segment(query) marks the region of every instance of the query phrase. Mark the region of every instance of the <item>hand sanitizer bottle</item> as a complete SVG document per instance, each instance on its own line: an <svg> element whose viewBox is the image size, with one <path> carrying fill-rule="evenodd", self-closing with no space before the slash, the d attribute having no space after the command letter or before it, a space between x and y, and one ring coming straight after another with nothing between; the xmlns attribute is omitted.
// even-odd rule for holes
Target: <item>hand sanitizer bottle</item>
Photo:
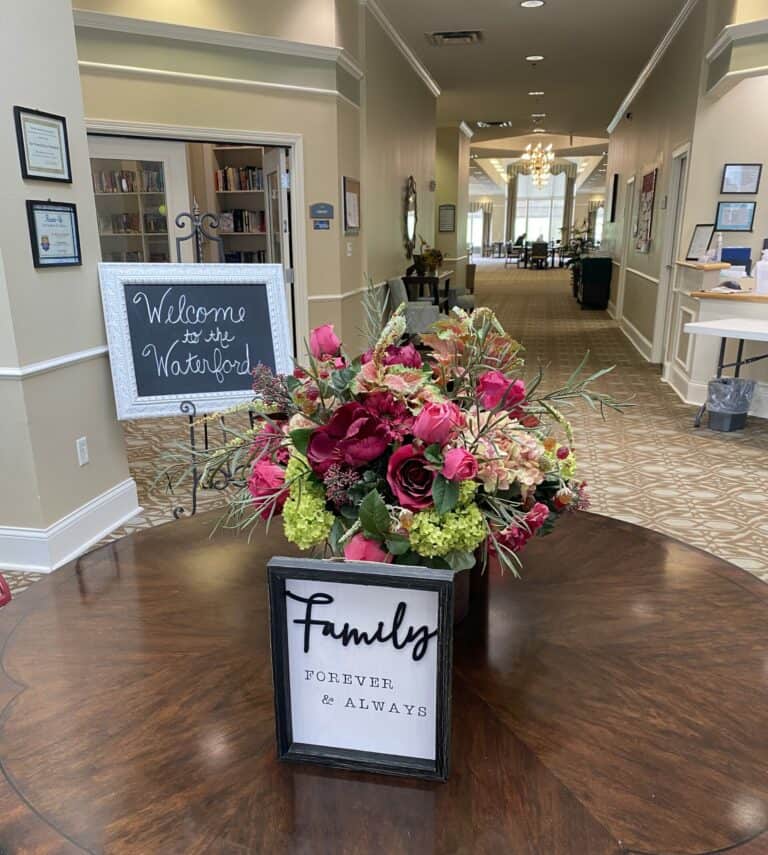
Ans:
<svg viewBox="0 0 768 855"><path fill-rule="evenodd" d="M756 282L755 293L760 294L768 295L768 249L763 251L761 260L755 266L754 277Z"/></svg>
<svg viewBox="0 0 768 855"><path fill-rule="evenodd" d="M715 261L719 264L722 260L723 236L719 231L716 235L715 246Z"/></svg>

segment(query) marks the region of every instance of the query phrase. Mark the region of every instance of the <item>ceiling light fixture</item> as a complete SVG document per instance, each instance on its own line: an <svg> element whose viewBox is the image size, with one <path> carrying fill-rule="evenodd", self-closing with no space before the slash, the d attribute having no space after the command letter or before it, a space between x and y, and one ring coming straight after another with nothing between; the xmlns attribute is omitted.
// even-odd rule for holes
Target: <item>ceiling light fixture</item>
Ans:
<svg viewBox="0 0 768 855"><path fill-rule="evenodd" d="M525 166L526 174L530 175L535 186L540 189L548 182L551 171L551 166L555 158L555 154L551 143L545 148L539 143L534 147L529 143L524 152L521 158Z"/></svg>
<svg viewBox="0 0 768 855"><path fill-rule="evenodd" d="M545 118L548 115L545 113L533 113L532 112L531 117L535 119Z"/></svg>
<svg viewBox="0 0 768 855"><path fill-rule="evenodd" d="M532 54L525 57L526 61L531 62L538 62L544 60L544 55Z"/></svg>
<svg viewBox="0 0 768 855"><path fill-rule="evenodd" d="M536 134L543 134L548 132L544 129L539 127L533 129L533 133Z"/></svg>
<svg viewBox="0 0 768 855"><path fill-rule="evenodd" d="M529 91L528 94L530 96L542 96L546 95L544 91Z"/></svg>
<svg viewBox="0 0 768 855"><path fill-rule="evenodd" d="M524 8L538 8L545 5L545 0L521 0L520 6Z"/></svg>

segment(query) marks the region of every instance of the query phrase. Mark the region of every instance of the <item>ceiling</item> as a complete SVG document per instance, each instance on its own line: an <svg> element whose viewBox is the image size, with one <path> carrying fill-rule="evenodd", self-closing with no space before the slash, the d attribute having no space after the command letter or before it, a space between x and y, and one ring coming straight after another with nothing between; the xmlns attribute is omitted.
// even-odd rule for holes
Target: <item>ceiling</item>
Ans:
<svg viewBox="0 0 768 855"><path fill-rule="evenodd" d="M474 152L470 159L469 193L471 198L505 197L507 167L517 159L500 156L488 157ZM576 163L578 170L574 189L577 194L585 194L591 196L606 195L607 152L603 151L594 155L566 158Z"/></svg>
<svg viewBox="0 0 768 855"><path fill-rule="evenodd" d="M605 138L608 123L686 0L548 0L539 8L522 8L519 0L378 0L387 16L439 85L443 93L438 100L438 121L443 124L465 121L477 132L473 143L531 133L534 123L530 113L547 113L537 123L551 133ZM483 31L480 44L434 46L424 37L427 32L470 29ZM477 121L508 121L512 127L479 129ZM534 65L524 59L531 54L543 54L544 60ZM529 96L528 91L545 91L545 96Z"/></svg>

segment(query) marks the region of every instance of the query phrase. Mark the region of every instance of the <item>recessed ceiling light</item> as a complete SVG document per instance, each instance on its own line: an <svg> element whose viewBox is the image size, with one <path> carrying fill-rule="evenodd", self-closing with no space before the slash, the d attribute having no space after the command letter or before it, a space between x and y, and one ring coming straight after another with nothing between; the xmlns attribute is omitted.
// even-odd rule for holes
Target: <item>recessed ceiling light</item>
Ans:
<svg viewBox="0 0 768 855"><path fill-rule="evenodd" d="M542 96L546 93L543 91L530 91L528 92L529 96Z"/></svg>
<svg viewBox="0 0 768 855"><path fill-rule="evenodd" d="M545 0L521 0L520 6L524 8L537 8L545 5Z"/></svg>
<svg viewBox="0 0 768 855"><path fill-rule="evenodd" d="M544 56L542 55L533 54L525 57L526 61L533 62L538 62L544 60Z"/></svg>
<svg viewBox="0 0 768 855"><path fill-rule="evenodd" d="M547 114L542 112L543 113L533 113L532 112L531 117L535 119L543 118L547 116Z"/></svg>
<svg viewBox="0 0 768 855"><path fill-rule="evenodd" d="M538 134L542 134L547 132L545 129L541 128L534 128L532 133Z"/></svg>

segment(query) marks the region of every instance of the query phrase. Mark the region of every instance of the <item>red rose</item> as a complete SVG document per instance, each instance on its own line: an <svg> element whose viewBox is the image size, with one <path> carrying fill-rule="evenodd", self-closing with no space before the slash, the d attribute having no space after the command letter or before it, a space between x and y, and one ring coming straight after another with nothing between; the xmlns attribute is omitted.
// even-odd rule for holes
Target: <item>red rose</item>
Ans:
<svg viewBox="0 0 768 855"><path fill-rule="evenodd" d="M389 461L387 471L387 481L399 504L404 508L414 511L420 511L432 505L432 486L437 473L428 468L427 459L413 445L409 444L400 447L392 455Z"/></svg>
<svg viewBox="0 0 768 855"><path fill-rule="evenodd" d="M480 403L487 410L496 409L501 403L504 409L511 409L525 399L526 391L524 382L520 379L514 380L508 379L502 372L494 370L480 375L477 382L477 391Z"/></svg>
<svg viewBox="0 0 768 855"><path fill-rule="evenodd" d="M323 361L334 358L340 354L341 342L335 334L333 325L329 324L325 324L313 329L310 334L310 350L314 358Z"/></svg>
<svg viewBox="0 0 768 855"><path fill-rule="evenodd" d="M393 556L384 549L377 541L368 539L363 534L359 533L351 538L344 548L344 555L346 559L350 560L371 561L389 563L393 562Z"/></svg>
<svg viewBox="0 0 768 855"><path fill-rule="evenodd" d="M468 451L462 448L455 448L450 450L445 454L442 471L442 475L447 479L451 481L463 481L472 479L477 475L478 469L477 459Z"/></svg>
<svg viewBox="0 0 768 855"><path fill-rule="evenodd" d="M354 402L343 405L336 410L328 424L314 430L310 437L307 450L307 458L313 470L322 477L334 463L343 463L352 468L358 468L382 455L389 444L389 431L383 423L362 406Z"/></svg>
<svg viewBox="0 0 768 855"><path fill-rule="evenodd" d="M254 498L255 504L260 505L265 498L274 495L285 482L285 473L284 469L265 458L260 458L254 465L247 484L249 491ZM280 494L274 507L274 513L279 514L282 510L289 493L285 490ZM271 504L261 511L261 518L268 520L273 509Z"/></svg>
<svg viewBox="0 0 768 855"><path fill-rule="evenodd" d="M437 443L441 445L445 444L458 427L463 423L463 415L457 405L451 402L442 403L426 403L416 418L413 429L414 436L428 444Z"/></svg>
<svg viewBox="0 0 768 855"><path fill-rule="evenodd" d="M382 422L388 429L392 440L400 440L406 435L412 433L414 417L404 402L396 398L389 391L378 391L367 395L362 402L362 406Z"/></svg>

